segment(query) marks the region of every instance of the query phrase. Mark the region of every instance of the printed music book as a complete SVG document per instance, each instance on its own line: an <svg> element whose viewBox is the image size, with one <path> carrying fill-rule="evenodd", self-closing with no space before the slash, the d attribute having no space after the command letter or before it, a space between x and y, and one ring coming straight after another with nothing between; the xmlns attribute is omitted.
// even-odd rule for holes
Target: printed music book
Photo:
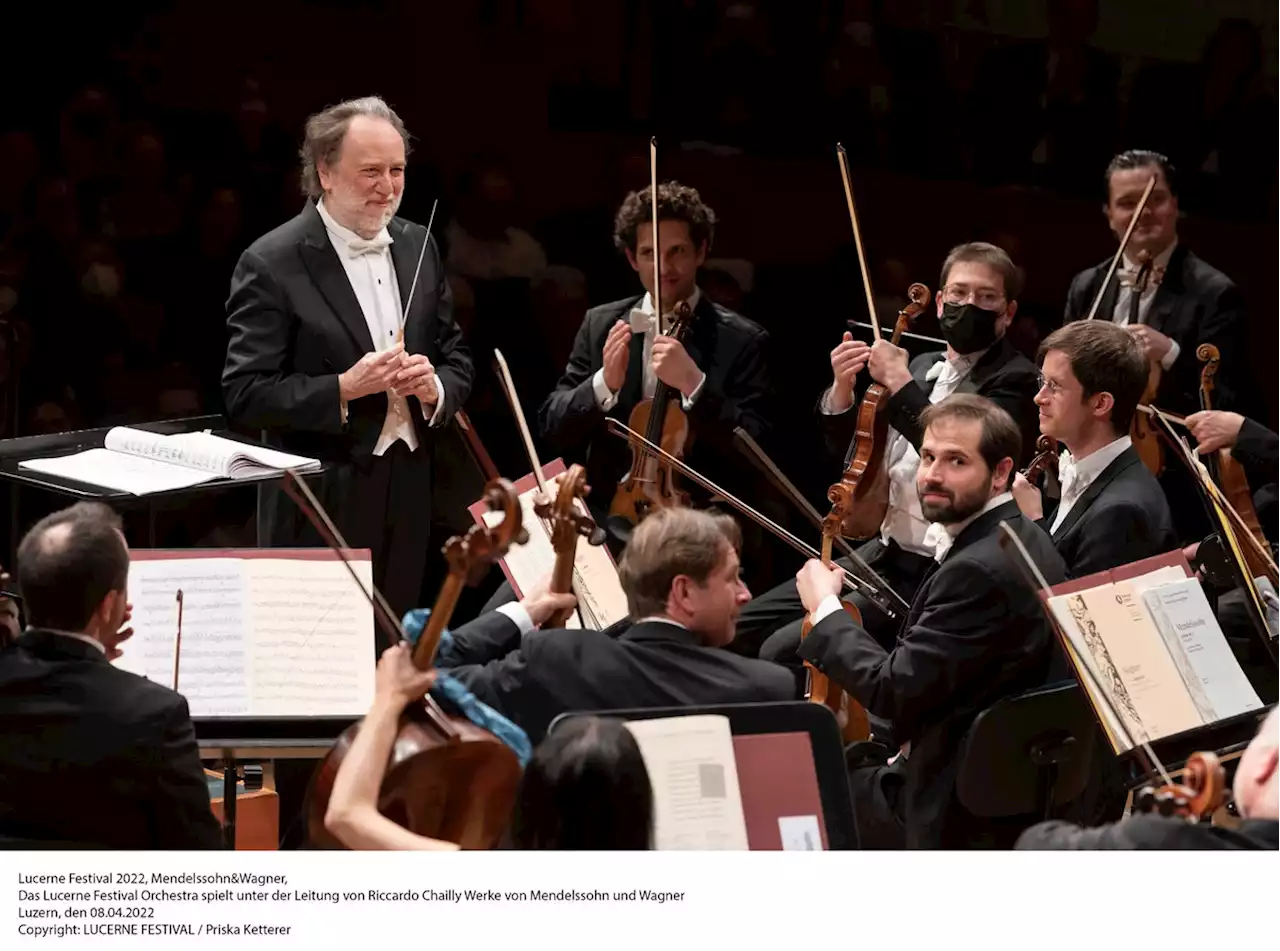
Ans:
<svg viewBox="0 0 1280 951"><path fill-rule="evenodd" d="M582 610L573 613L565 626L575 629L583 627L580 612L589 629L602 630L626 617L628 612L626 598L619 581L616 567L606 545L592 546L585 537L579 537L575 559L574 589ZM530 474L513 483L522 507L522 524L530 537L525 545L513 545L499 562L517 597L521 597L542 579L549 576L555 564L555 553L548 530L533 510L540 493L534 475ZM471 505L468 510L477 523L492 525L502 520L502 513L490 511L482 501ZM560 458L543 465L543 480L551 481L568 469ZM577 499L578 510L586 512L585 505Z"/></svg>
<svg viewBox="0 0 1280 951"><path fill-rule="evenodd" d="M221 478L240 479L292 469L307 471L320 468L320 461L213 435L210 431L164 435L126 427L113 427L106 435L103 446L71 455L22 461L19 467L138 496L187 488Z"/></svg>
<svg viewBox="0 0 1280 951"><path fill-rule="evenodd" d="M1179 551L1057 585L1046 603L1070 644L1073 664L1088 664L1094 679L1078 669L1078 676L1117 754L1133 748L1116 718L1118 713L1134 742L1153 741L1261 709L1263 705L1237 662L1203 591ZM1095 679L1110 701L1096 697Z"/></svg>
<svg viewBox="0 0 1280 951"><path fill-rule="evenodd" d="M630 720L625 723L639 745L653 789L655 810L654 849L661 850L778 850L824 851L828 845L810 735L802 732L788 732L733 735L728 716L701 714L685 716Z"/></svg>
<svg viewBox="0 0 1280 951"><path fill-rule="evenodd" d="M374 611L364 592L372 585L371 553L366 549L345 552L364 590L357 585L336 553L327 549L169 550L132 550L128 584L134 635L120 645L123 653L114 665L173 688L178 617L177 591L182 590L181 640L177 666L177 691L186 697L192 718L243 717L361 717L374 699Z"/></svg>

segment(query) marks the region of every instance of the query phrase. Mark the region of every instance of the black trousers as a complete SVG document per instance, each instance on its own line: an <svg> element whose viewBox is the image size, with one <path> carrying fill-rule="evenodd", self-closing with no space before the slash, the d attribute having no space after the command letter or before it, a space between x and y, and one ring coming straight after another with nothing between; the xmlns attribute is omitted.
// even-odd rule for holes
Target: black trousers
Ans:
<svg viewBox="0 0 1280 951"><path fill-rule="evenodd" d="M747 603L739 617L735 641L727 648L737 653L787 663L799 663L796 653L805 612L793 577ZM893 543L887 545L877 539L863 543L856 553L872 568L909 604L932 559L905 550ZM849 596L863 614L863 627L887 649L892 646L906 617L890 618L877 606L856 593ZM836 563L849 570L854 571L850 558L840 558Z"/></svg>

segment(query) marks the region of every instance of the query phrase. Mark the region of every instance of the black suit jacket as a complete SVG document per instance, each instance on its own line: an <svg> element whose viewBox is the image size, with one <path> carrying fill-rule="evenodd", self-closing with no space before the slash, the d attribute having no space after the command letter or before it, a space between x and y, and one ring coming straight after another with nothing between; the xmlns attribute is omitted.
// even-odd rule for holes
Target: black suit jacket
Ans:
<svg viewBox="0 0 1280 951"><path fill-rule="evenodd" d="M733 447L733 430L740 425L759 442L769 433L772 390L767 358L768 334L761 326L713 302L703 294L684 342L690 356L707 378L690 412L692 441L685 458L689 465L713 478L730 470L725 461L739 458ZM606 419L612 417L626 424L633 409L643 398L643 335L633 335L626 378L616 403L607 413L598 406L591 380L603 364L603 345L610 329L619 320L628 320L631 310L640 305L644 297L631 297L590 309L579 329L569 361L553 392L543 402L538 413L541 434L555 452L563 454L567 463L585 462L589 484L595 490L589 500L597 514L607 510L618 482L630 466L630 449L625 441L607 432Z"/></svg>
<svg viewBox="0 0 1280 951"><path fill-rule="evenodd" d="M961 532L940 565L922 580L894 649L889 652L842 611L823 619L802 642L799 653L862 704L875 717L891 722L895 741L910 742L903 809L908 847L929 848L962 846L970 820L953 798L962 739L978 713L998 700L1044 684L1049 678L1054 635L1035 591L1029 587L1014 556L1001 550L999 522L1007 521L1021 539L1051 585L1066 579L1066 565L1044 532L1022 516L1012 500L978 517Z"/></svg>
<svg viewBox="0 0 1280 951"><path fill-rule="evenodd" d="M1067 566L1070 576L1077 578L1169 552L1179 547L1164 489L1130 446L1104 469L1076 502L1051 537ZM1054 512L1049 512L1038 524L1047 532L1053 523Z"/></svg>
<svg viewBox="0 0 1280 951"><path fill-rule="evenodd" d="M1195 356L1198 346L1207 342L1218 347L1222 367L1216 378L1215 407L1222 409L1238 409L1248 398L1248 367L1243 295L1231 280L1180 244L1170 257L1163 280L1155 293L1145 323L1179 343L1180 353L1171 370L1164 371L1155 402L1163 409L1183 415L1198 411L1200 371L1203 365ZM1085 318L1110 265L1110 259L1076 275L1068 292L1064 323ZM1112 320L1120 285L1114 276L1098 309L1098 319Z"/></svg>
<svg viewBox="0 0 1280 951"><path fill-rule="evenodd" d="M185 698L170 689L112 666L95 646L60 634L30 629L0 654L0 716L5 737L0 746L0 837L77 844L84 848L141 849L219 849L220 828L211 810L208 790Z"/></svg>
<svg viewBox="0 0 1280 951"><path fill-rule="evenodd" d="M1035 442L1039 432L1038 413L1033 400L1039 388L1037 368L1003 336L988 350L959 384L955 392L976 394L988 398L1007 411L1018 425L1023 437L1022 456L1019 467L1033 455ZM913 379L887 400L886 409L890 425L908 439L918 451L924 436L919 417L928 406L934 382L925 378L930 368L945 358L944 350L922 354L911 360L910 369ZM820 396L817 412L829 454L847 462L854 448L857 415L854 408L837 416L822 413Z"/></svg>
<svg viewBox="0 0 1280 951"><path fill-rule="evenodd" d="M597 631L558 629L532 632L521 638L516 624L500 612L490 612L453 632L454 643L438 657L437 664L462 681L480 699L521 726L535 744L542 739L551 721L560 713L642 707L691 706L793 700L801 695L794 672L772 663L702 646L693 633L671 624L649 621L636 624L615 639Z"/></svg>
<svg viewBox="0 0 1280 951"><path fill-rule="evenodd" d="M1059 820L1040 823L1025 831L1014 846L1019 850L1151 850L1172 851L1195 850L1276 850L1280 845L1276 820L1244 820L1237 830L1204 823L1193 824L1183 819L1149 815L1135 815L1114 823L1087 829Z"/></svg>

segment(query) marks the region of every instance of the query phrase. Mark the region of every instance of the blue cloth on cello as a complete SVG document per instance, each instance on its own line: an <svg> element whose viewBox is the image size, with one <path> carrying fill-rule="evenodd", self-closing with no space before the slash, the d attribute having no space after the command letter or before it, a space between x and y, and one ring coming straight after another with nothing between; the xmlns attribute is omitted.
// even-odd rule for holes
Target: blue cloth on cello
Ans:
<svg viewBox="0 0 1280 951"><path fill-rule="evenodd" d="M524 730L516 724L481 701L462 683L442 670L437 672L437 678L430 692L435 700L447 709L451 708L474 724L488 731L508 746L516 755L523 769L532 757L532 744ZM415 644L425 628L432 609L420 608L407 612L402 619L402 626L410 643ZM440 648L444 648L453 641L447 629L441 632Z"/></svg>

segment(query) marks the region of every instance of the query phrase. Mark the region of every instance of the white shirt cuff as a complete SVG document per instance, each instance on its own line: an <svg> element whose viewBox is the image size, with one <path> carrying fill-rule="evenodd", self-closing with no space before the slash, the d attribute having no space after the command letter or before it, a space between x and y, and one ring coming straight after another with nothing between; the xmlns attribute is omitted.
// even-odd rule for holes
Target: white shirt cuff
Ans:
<svg viewBox="0 0 1280 951"><path fill-rule="evenodd" d="M610 390L605 382L603 368L597 370L592 379L592 385L598 406L606 412L612 409L617 401L617 394Z"/></svg>
<svg viewBox="0 0 1280 951"><path fill-rule="evenodd" d="M820 409L822 414L830 416L841 415L852 408L852 404L841 411L835 411L831 409L831 399L834 388L834 384L823 393L820 405Z"/></svg>
<svg viewBox="0 0 1280 951"><path fill-rule="evenodd" d="M707 377L705 371L700 381L691 394L687 397L682 397L682 408L686 413L690 411L702 390L706 382Z"/></svg>
<svg viewBox="0 0 1280 951"><path fill-rule="evenodd" d="M521 637L535 630L531 617L520 602L510 602L498 606L495 610L507 617L517 625Z"/></svg>
<svg viewBox="0 0 1280 951"><path fill-rule="evenodd" d="M1176 340L1171 340L1170 348L1161 361L1161 365L1164 370L1170 370L1180 354L1180 346Z"/></svg>
<svg viewBox="0 0 1280 951"><path fill-rule="evenodd" d="M811 616L812 625L815 626L831 614L844 610L842 604L838 596L834 595L826 595Z"/></svg>
<svg viewBox="0 0 1280 951"><path fill-rule="evenodd" d="M431 427L438 426L442 420L442 413L445 406L445 388L442 380L437 375L436 379L437 397L436 408L429 418L427 412L425 404L422 407L423 415Z"/></svg>

